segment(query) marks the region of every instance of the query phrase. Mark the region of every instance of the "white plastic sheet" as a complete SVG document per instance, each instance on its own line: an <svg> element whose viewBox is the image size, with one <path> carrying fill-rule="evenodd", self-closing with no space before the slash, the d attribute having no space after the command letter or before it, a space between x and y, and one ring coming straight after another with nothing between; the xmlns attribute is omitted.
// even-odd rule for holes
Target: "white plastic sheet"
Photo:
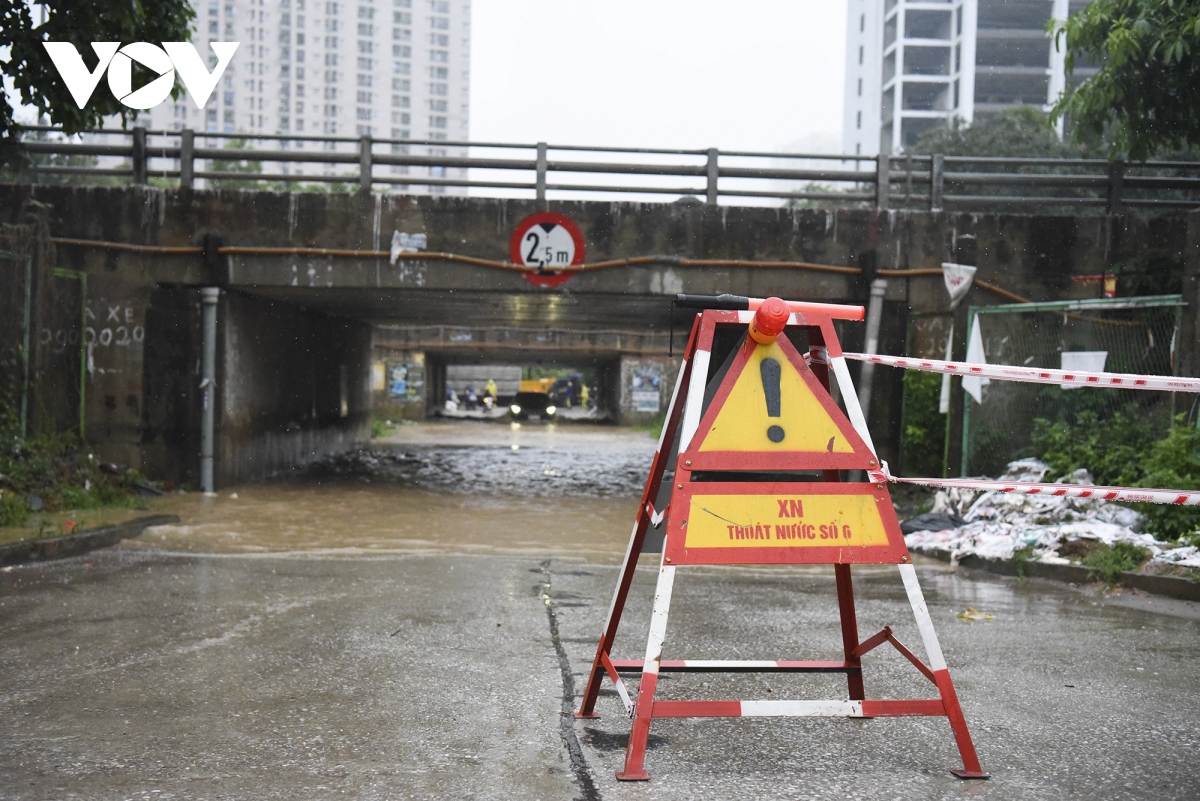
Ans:
<svg viewBox="0 0 1200 801"><path fill-rule="evenodd" d="M1200 548L1162 542L1140 531L1145 521L1144 516L1129 508L1094 498L1085 499L1037 495L1022 495L994 492L977 492L953 488L938 491L931 512L959 514L966 522L964 526L942 531L917 531L906 536L907 547L916 552L949 551L953 563L968 554L990 559L1009 560L1019 550L1031 546L1033 560L1051 563L1068 563L1057 551L1064 543L1075 540L1093 540L1111 545L1117 542L1127 542L1149 549L1153 560L1183 566L1200 567ZM1035 458L1011 462L1000 480L1016 482L1039 482L1045 480L1049 467ZM1060 482L1091 485L1094 481L1085 469L1061 478Z"/></svg>

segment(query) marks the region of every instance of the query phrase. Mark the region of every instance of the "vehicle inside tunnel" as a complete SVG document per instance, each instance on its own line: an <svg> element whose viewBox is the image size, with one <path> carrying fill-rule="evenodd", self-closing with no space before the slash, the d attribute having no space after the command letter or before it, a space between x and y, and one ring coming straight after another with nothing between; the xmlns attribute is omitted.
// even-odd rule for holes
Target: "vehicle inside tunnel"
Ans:
<svg viewBox="0 0 1200 801"><path fill-rule="evenodd" d="M621 380L621 355L533 351L492 352L467 348L417 351L379 344L378 332L373 365L374 416L389 419L467 419L488 421L553 423L574 421L615 422L620 418Z"/></svg>

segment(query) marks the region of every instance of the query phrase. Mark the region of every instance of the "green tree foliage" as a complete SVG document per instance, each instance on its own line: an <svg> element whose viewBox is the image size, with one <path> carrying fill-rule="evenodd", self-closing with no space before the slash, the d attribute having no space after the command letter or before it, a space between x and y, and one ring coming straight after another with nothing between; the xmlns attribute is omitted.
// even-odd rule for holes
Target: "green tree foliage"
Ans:
<svg viewBox="0 0 1200 801"><path fill-rule="evenodd" d="M1034 107L1017 107L980 119L969 125L957 119L949 126L932 128L922 135L913 150L914 154L941 154L953 156L1008 157L1022 158L1079 157L1087 151L1088 147L1061 141L1047 116Z"/></svg>
<svg viewBox="0 0 1200 801"><path fill-rule="evenodd" d="M1051 423L1043 419L1036 420L1033 444L1035 451L1051 468L1051 477L1056 478L1079 468L1088 468L1098 485L1108 485L1187 490L1200 490L1200 432L1181 415L1163 439L1154 440L1147 425L1133 416L1118 411L1110 420L1099 420L1093 411L1078 412L1074 425L1063 422ZM1200 530L1200 509L1189 507L1146 503L1132 505L1148 517L1147 531L1162 539L1176 539Z"/></svg>
<svg viewBox="0 0 1200 801"><path fill-rule="evenodd" d="M1162 249L1150 249L1128 259L1115 263L1108 272L1118 275L1118 295L1122 297L1133 296L1146 296L1166 294L1180 294L1183 290L1184 260L1181 253Z"/></svg>
<svg viewBox="0 0 1200 801"><path fill-rule="evenodd" d="M944 450L945 416L938 412L942 379L942 375L906 369L902 378L904 387L902 455L901 466L904 476L936 476L942 474Z"/></svg>
<svg viewBox="0 0 1200 801"><path fill-rule="evenodd" d="M1141 487L1189 490L1200 489L1200 431L1185 422L1182 415L1178 424L1168 432L1167 436L1156 442L1143 457L1141 465L1144 474L1140 483ZM1161 537L1173 539L1188 535L1200 529L1200 514L1195 507L1153 504L1140 504L1136 507L1149 517L1148 529Z"/></svg>
<svg viewBox="0 0 1200 801"><path fill-rule="evenodd" d="M190 22L195 14L187 0L43 0L37 7L25 0L0 0L0 50L9 49L9 59L0 65L6 84L15 90L22 104L31 106L70 135L99 127L104 117L118 115L125 123L135 112L114 99L102 82L84 109L78 108L41 43L49 41L65 41L75 45L89 69L95 69L96 57L90 45L92 41L148 42L187 41L191 39ZM15 121L9 95L0 91L0 164L12 164L21 160L20 127ZM173 93L176 97L182 90L178 83Z"/></svg>
<svg viewBox="0 0 1200 801"><path fill-rule="evenodd" d="M956 119L950 126L932 128L924 133L913 150L916 154L939 154L961 157L1005 157L1022 159L1073 158L1088 157L1093 147L1060 140L1048 117L1034 107L1016 107L996 114L980 118L968 125ZM984 182L955 182L951 191L974 195L986 195L999 197L1031 195L1031 187L1027 185L1000 185ZM980 173L1011 172L1014 168L1010 165L999 167L985 161L971 163L957 162L952 169ZM1076 172L1075 168L1061 165L1023 164L1016 167L1016 171L1040 174L1066 174ZM1094 195L1094 190L1084 187L1055 188L1054 195L1061 199Z"/></svg>
<svg viewBox="0 0 1200 801"><path fill-rule="evenodd" d="M1195 49L1200 43L1200 0L1095 0L1079 12L1051 27L1057 47L1064 48L1068 75L1072 72L1078 58L1099 66L1099 71L1077 86L1067 88L1052 110L1053 120L1067 115L1076 138L1105 137L1110 143L1110 155L1139 160L1200 145L1200 60Z"/></svg>
<svg viewBox="0 0 1200 801"><path fill-rule="evenodd" d="M1085 467L1099 485L1136 485L1143 475L1141 460L1154 441L1149 425L1136 415L1118 411L1110 419L1101 420L1094 410L1086 409L1077 412L1071 422L1061 421L1052 423L1046 419L1036 419L1031 441L1036 453L1051 469L1051 476L1055 479Z"/></svg>

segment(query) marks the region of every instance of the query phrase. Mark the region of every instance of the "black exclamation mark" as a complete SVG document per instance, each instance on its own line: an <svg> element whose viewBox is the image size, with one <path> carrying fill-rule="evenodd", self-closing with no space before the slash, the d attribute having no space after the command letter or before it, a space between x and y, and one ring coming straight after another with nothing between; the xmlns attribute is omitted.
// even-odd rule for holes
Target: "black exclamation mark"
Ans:
<svg viewBox="0 0 1200 801"><path fill-rule="evenodd" d="M764 358L761 363L761 378L765 396L768 417L780 418L780 390L781 368L779 362L773 358ZM783 428L777 425L771 425L767 431L767 437L771 442L778 443L784 439L785 433Z"/></svg>

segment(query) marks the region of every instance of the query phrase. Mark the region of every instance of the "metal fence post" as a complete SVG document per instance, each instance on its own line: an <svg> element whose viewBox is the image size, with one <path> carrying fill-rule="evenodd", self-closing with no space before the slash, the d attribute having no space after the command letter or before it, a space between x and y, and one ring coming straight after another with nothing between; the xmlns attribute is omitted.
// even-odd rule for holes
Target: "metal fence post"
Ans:
<svg viewBox="0 0 1200 801"><path fill-rule="evenodd" d="M931 161L930 212L936 212L941 211L943 206L944 180L944 154L933 154Z"/></svg>
<svg viewBox="0 0 1200 801"><path fill-rule="evenodd" d="M547 143L543 142L539 142L536 146L536 200L543 208L547 205L546 198L547 148Z"/></svg>
<svg viewBox="0 0 1200 801"><path fill-rule="evenodd" d="M880 210L887 210L889 206L890 176L890 155L886 153L880 153L877 157L876 194L876 208Z"/></svg>
<svg viewBox="0 0 1200 801"><path fill-rule="evenodd" d="M359 155L359 164L360 174L359 179L360 191L369 193L372 188L372 141L370 135L364 135L360 138Z"/></svg>
<svg viewBox="0 0 1200 801"><path fill-rule="evenodd" d="M142 127L135 127L132 131L132 152L131 156L133 180L135 185L147 185L147 170L146 129Z"/></svg>
<svg viewBox="0 0 1200 801"><path fill-rule="evenodd" d="M1125 160L1118 159L1109 163L1108 172L1107 214L1119 214L1123 212L1123 181L1125 170Z"/></svg>
<svg viewBox="0 0 1200 801"><path fill-rule="evenodd" d="M717 148L709 148L707 152L707 205L716 205L718 201L718 181L719 175L718 164L719 152Z"/></svg>
<svg viewBox="0 0 1200 801"><path fill-rule="evenodd" d="M180 189L193 189L194 177L194 130L184 128L181 132L180 147Z"/></svg>

